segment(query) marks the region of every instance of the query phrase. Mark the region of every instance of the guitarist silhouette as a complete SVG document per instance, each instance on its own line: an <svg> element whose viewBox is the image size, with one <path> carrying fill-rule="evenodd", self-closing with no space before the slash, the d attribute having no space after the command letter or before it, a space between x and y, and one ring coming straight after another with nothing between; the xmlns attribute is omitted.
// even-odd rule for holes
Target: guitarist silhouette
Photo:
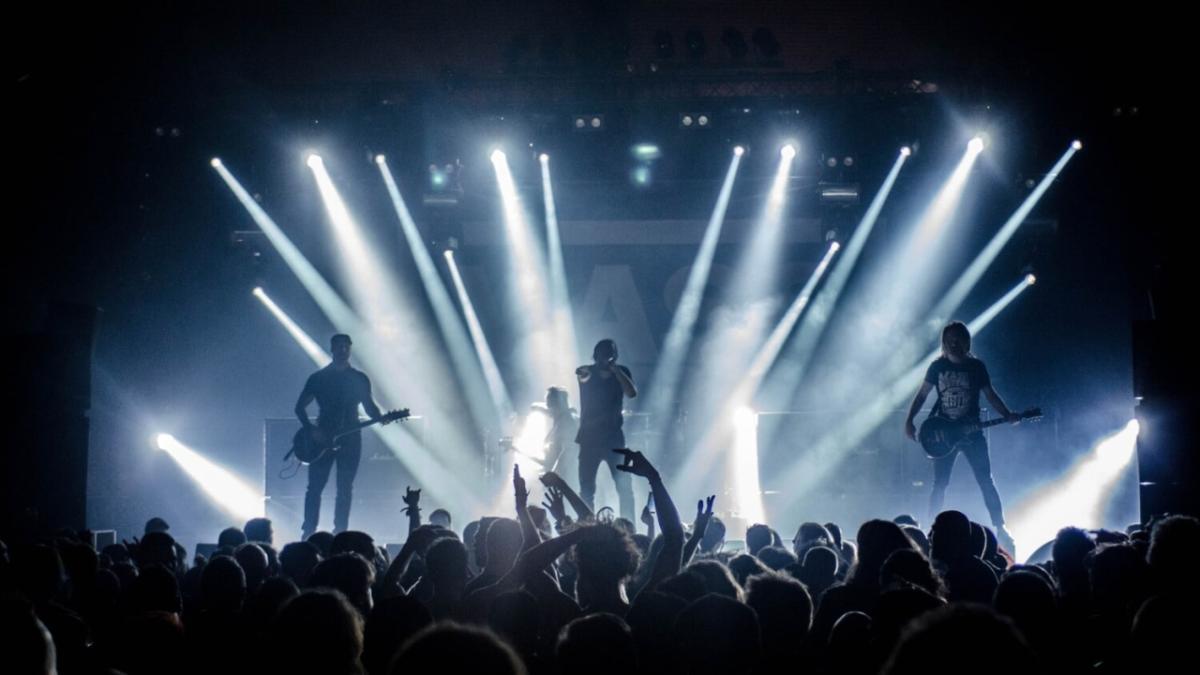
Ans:
<svg viewBox="0 0 1200 675"><path fill-rule="evenodd" d="M918 440L914 419L931 391L937 389L937 398L930 416L956 422L971 423L980 421L979 394L983 393L997 412L1009 423L1018 423L1023 417L1010 411L993 387L985 363L970 353L971 337L966 324L955 321L944 326L941 334L942 356L932 362L919 389L913 399L905 423L905 433L911 440ZM969 434L956 444L953 450L934 460L934 480L929 506L931 520L941 511L945 493L958 453L965 456L973 471L1001 545L1010 552L1014 552L1011 536L1006 529L1001 500L992 475L988 445L983 433L977 430Z"/></svg>
<svg viewBox="0 0 1200 675"><path fill-rule="evenodd" d="M295 406L297 417L316 443L324 444L343 431L357 425L360 403L370 419L379 421L383 414L372 398L370 380L365 374L349 365L352 343L348 335L338 334L331 338L332 363L309 376ZM309 465L301 538L307 539L318 527L322 493L335 462L337 466L337 489L334 517L334 533L347 530L353 492L353 484L361 458L361 432L356 431L339 438L337 451L325 453ZM319 413L315 426L308 416L307 407L315 400L318 404Z"/></svg>

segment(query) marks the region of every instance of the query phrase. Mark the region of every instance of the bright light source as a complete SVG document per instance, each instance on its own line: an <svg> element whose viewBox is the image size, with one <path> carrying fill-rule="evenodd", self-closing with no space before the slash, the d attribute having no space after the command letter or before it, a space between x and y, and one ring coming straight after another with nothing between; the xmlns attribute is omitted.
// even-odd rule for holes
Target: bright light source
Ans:
<svg viewBox="0 0 1200 675"><path fill-rule="evenodd" d="M743 146L738 145L734 147L733 151L735 155L740 156L744 154L745 150Z"/></svg>
<svg viewBox="0 0 1200 675"><path fill-rule="evenodd" d="M263 289L260 287L256 286L252 291L252 293L256 296L261 297L264 293Z"/></svg>
<svg viewBox="0 0 1200 675"><path fill-rule="evenodd" d="M382 154L377 154L375 157L375 162L378 164L383 164L387 161L386 160L385 156Z"/></svg>
<svg viewBox="0 0 1200 675"><path fill-rule="evenodd" d="M694 121L691 115L684 115L681 120L683 126L692 126Z"/></svg>
<svg viewBox="0 0 1200 675"><path fill-rule="evenodd" d="M638 143L633 148L633 156L640 160L651 160L658 159L662 154L661 150L658 145L647 143Z"/></svg>
<svg viewBox="0 0 1200 675"><path fill-rule="evenodd" d="M215 157L210 160L210 165L215 168L221 166L222 164L221 160Z"/></svg>
<svg viewBox="0 0 1200 675"><path fill-rule="evenodd" d="M911 147L905 146L900 149L900 154L905 157L910 156L912 152Z"/></svg>
<svg viewBox="0 0 1200 675"><path fill-rule="evenodd" d="M264 512L263 496L231 472L208 459L181 443L170 434L161 433L156 436L157 447L168 454L222 509L240 521L263 516Z"/></svg>
<svg viewBox="0 0 1200 675"><path fill-rule="evenodd" d="M764 515L759 474L758 449L758 414L748 407L743 406L736 409L733 416L734 434L735 434L732 472L734 479L733 510L738 516L751 523L764 521Z"/></svg>
<svg viewBox="0 0 1200 675"><path fill-rule="evenodd" d="M309 154L306 159L306 165L311 168L315 168L323 164L323 160L319 155L315 154Z"/></svg>
<svg viewBox="0 0 1200 675"><path fill-rule="evenodd" d="M632 172L633 181L640 186L645 186L650 183L651 175L649 167L643 166L636 166Z"/></svg>
<svg viewBox="0 0 1200 675"><path fill-rule="evenodd" d="M699 115L697 119L698 126L707 126L709 122L708 116L704 115Z"/></svg>
<svg viewBox="0 0 1200 675"><path fill-rule="evenodd" d="M450 249L446 249L443 253L444 257L448 260L451 260L454 256L454 252Z"/></svg>
<svg viewBox="0 0 1200 675"><path fill-rule="evenodd" d="M1137 438L1140 430L1138 420L1130 420L1122 429L1103 438L1062 477L1040 487L1013 510L1009 521L1018 552L1026 556L1054 536L1063 527L1097 528L1104 525L1104 512L1120 478L1128 468L1135 454Z"/></svg>
<svg viewBox="0 0 1200 675"><path fill-rule="evenodd" d="M973 152L977 153L981 152L984 148L984 142L982 138L978 136L976 136L969 141L968 145L968 149Z"/></svg>
<svg viewBox="0 0 1200 675"><path fill-rule="evenodd" d="M1030 285L1036 284L1036 276L1031 273L1026 275L1026 282Z"/></svg>
<svg viewBox="0 0 1200 675"><path fill-rule="evenodd" d="M790 143L783 145L781 152L781 156L785 159L793 159L797 153L796 149L794 145Z"/></svg>
<svg viewBox="0 0 1200 675"><path fill-rule="evenodd" d="M546 153L541 153L539 156L539 160L542 162L548 162L549 160L549 155Z"/></svg>
<svg viewBox="0 0 1200 675"><path fill-rule="evenodd" d="M833 252L837 252L841 247L840 243L836 241L834 241L831 245L831 249Z"/></svg>
<svg viewBox="0 0 1200 675"><path fill-rule="evenodd" d="M492 162L500 162L506 160L506 155L503 151L499 149L494 149L490 156Z"/></svg>
<svg viewBox="0 0 1200 675"><path fill-rule="evenodd" d="M1074 140L1071 145L1076 150L1081 150L1083 146L1082 142L1079 140Z"/></svg>

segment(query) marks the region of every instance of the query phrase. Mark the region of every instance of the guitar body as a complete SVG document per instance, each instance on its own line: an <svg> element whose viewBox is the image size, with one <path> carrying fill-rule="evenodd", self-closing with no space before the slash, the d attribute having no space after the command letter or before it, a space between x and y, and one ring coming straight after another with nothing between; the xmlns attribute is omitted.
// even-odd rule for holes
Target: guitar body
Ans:
<svg viewBox="0 0 1200 675"><path fill-rule="evenodd" d="M331 452L335 452L339 446L338 441L346 435L375 424L386 424L399 420L404 420L410 417L409 408L391 411L383 415L379 419L362 422L331 435L326 432L327 438L323 443L318 441L314 436L315 428L302 427L294 434L292 447L285 459L289 456L294 456L301 464L308 465L319 460Z"/></svg>
<svg viewBox="0 0 1200 675"><path fill-rule="evenodd" d="M302 426L294 435L291 450L291 454L303 464L308 465L319 460L334 448L328 443L318 443L311 429Z"/></svg>
<svg viewBox="0 0 1200 675"><path fill-rule="evenodd" d="M998 418L981 422L977 420L954 420L932 415L922 423L918 433L918 439L930 459L937 459L948 456L956 450L958 444L974 433L1005 422L1005 418ZM1021 420L1033 420L1040 419L1042 413L1040 408L1033 408L1017 414Z"/></svg>
<svg viewBox="0 0 1200 675"><path fill-rule="evenodd" d="M973 431L977 428L978 423L973 421L965 422L959 422L945 418L930 415L921 425L918 435L918 439L930 459L938 459L949 455L954 452L957 445Z"/></svg>

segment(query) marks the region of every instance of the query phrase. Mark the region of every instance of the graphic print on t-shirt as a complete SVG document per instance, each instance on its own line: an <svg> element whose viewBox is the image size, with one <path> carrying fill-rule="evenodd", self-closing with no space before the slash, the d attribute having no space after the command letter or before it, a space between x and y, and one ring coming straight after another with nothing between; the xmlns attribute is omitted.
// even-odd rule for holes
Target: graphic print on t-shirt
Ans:
<svg viewBox="0 0 1200 675"><path fill-rule="evenodd" d="M942 415L950 419L958 419L967 414L971 401L971 392L970 373L964 370L946 370L938 373L938 389L940 397L940 411Z"/></svg>

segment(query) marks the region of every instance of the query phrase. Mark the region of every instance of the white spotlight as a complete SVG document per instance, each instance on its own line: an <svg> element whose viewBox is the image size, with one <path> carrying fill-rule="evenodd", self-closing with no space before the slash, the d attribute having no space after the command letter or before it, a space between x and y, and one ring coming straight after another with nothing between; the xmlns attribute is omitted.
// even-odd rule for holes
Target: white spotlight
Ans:
<svg viewBox="0 0 1200 675"><path fill-rule="evenodd" d="M834 252L838 251L841 247L840 243L836 241L834 241L831 245L831 250Z"/></svg>
<svg viewBox="0 0 1200 675"><path fill-rule="evenodd" d="M443 252L443 256L448 260L452 260L454 256L453 254L453 250L449 249L447 249Z"/></svg>
<svg viewBox="0 0 1200 675"><path fill-rule="evenodd" d="M257 286L252 290L252 294L258 297L262 297L264 293L263 289Z"/></svg>
<svg viewBox="0 0 1200 675"><path fill-rule="evenodd" d="M1026 275L1026 282L1030 285L1035 284L1037 280L1034 274L1031 273Z"/></svg>
<svg viewBox="0 0 1200 675"><path fill-rule="evenodd" d="M793 159L797 153L796 149L794 145L790 143L783 145L781 152L781 156L785 159Z"/></svg>
<svg viewBox="0 0 1200 675"><path fill-rule="evenodd" d="M907 157L910 156L912 152L910 147L905 146L900 149L900 155Z"/></svg>
<svg viewBox="0 0 1200 675"><path fill-rule="evenodd" d="M969 141L968 145L968 149L973 152L977 153L981 152L984 148L984 142L982 138L978 136L976 136Z"/></svg>
<svg viewBox="0 0 1200 675"><path fill-rule="evenodd" d="M1076 150L1081 150L1083 146L1082 142L1079 140L1074 140L1071 145Z"/></svg>
<svg viewBox="0 0 1200 675"><path fill-rule="evenodd" d="M382 154L377 154L375 157L375 161L376 163L381 165L385 163L386 159L384 155Z"/></svg>
<svg viewBox="0 0 1200 675"><path fill-rule="evenodd" d="M210 165L215 168L222 166L222 162L219 158L213 157L210 162Z"/></svg>
<svg viewBox="0 0 1200 675"><path fill-rule="evenodd" d="M506 154L502 150L494 149L490 156L492 162L496 163L501 162L506 160Z"/></svg>
<svg viewBox="0 0 1200 675"><path fill-rule="evenodd" d="M733 151L735 155L740 156L744 154L745 150L743 146L738 145L734 147Z"/></svg>
<svg viewBox="0 0 1200 675"><path fill-rule="evenodd" d="M549 155L545 153L541 153L539 156L539 160L544 163L549 161Z"/></svg>
<svg viewBox="0 0 1200 675"><path fill-rule="evenodd" d="M323 164L323 160L319 155L315 154L309 154L306 159L307 166L314 169L319 166Z"/></svg>
<svg viewBox="0 0 1200 675"><path fill-rule="evenodd" d="M172 435L165 433L159 433L156 437L156 445L159 450L165 451L174 444L177 442Z"/></svg>

